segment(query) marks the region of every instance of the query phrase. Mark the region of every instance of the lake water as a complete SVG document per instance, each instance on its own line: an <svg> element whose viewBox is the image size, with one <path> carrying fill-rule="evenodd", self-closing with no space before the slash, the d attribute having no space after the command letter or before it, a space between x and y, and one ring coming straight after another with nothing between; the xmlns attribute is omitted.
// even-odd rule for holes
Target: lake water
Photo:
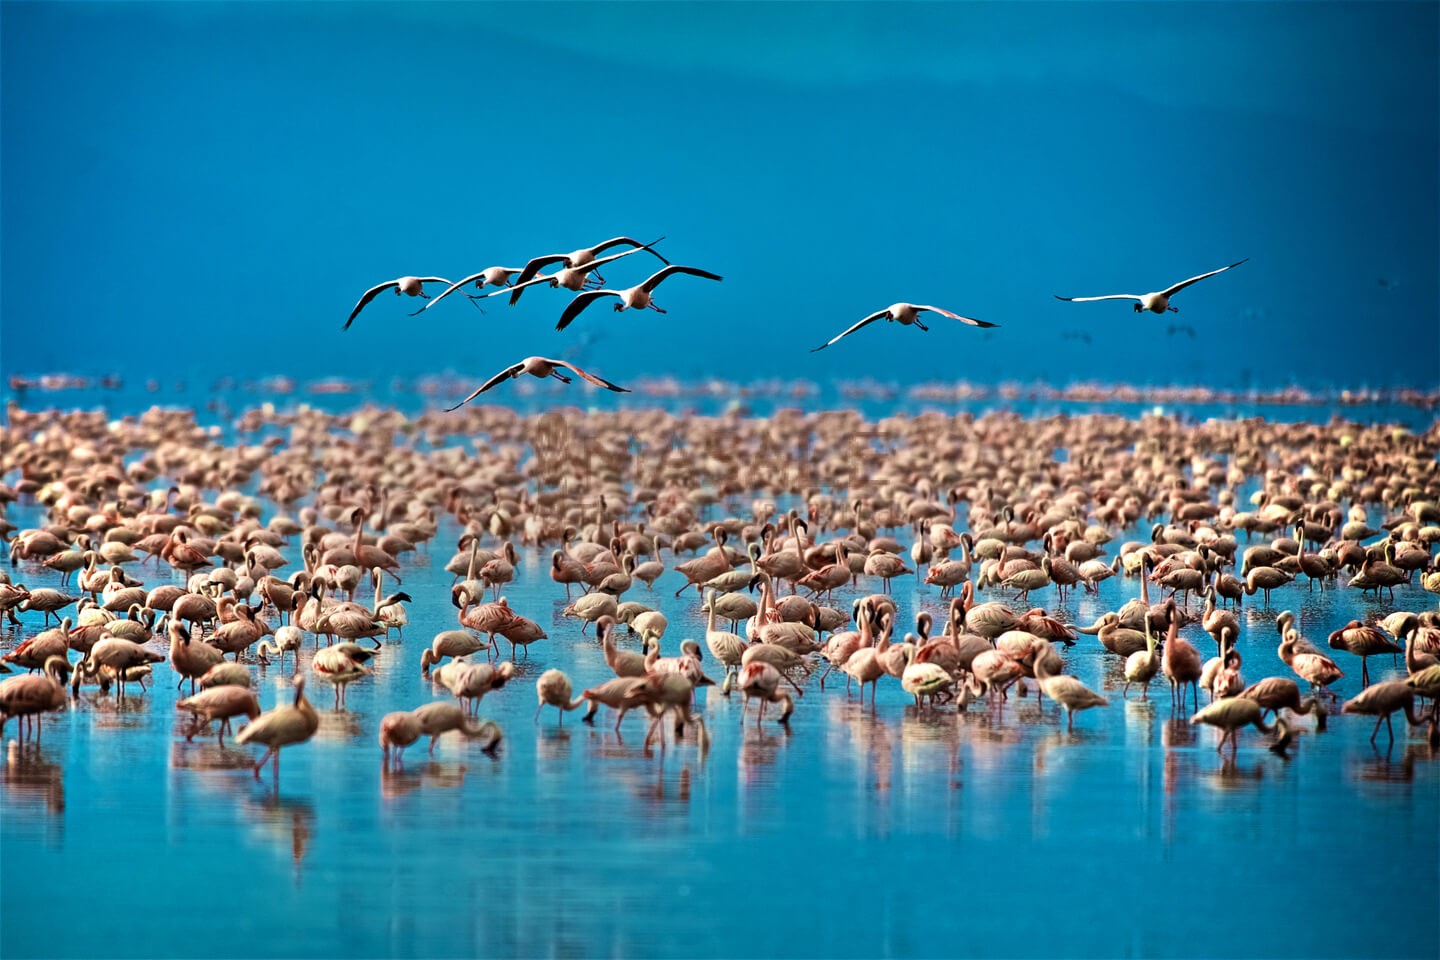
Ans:
<svg viewBox="0 0 1440 960"><path fill-rule="evenodd" d="M40 747L11 745L0 786L4 895L0 900L0 953L7 957L300 956L1272 956L1435 957L1440 938L1437 825L1440 820L1440 766L1418 730L1370 745L1371 720L1335 716L1319 735L1310 720L1288 760L1267 751L1268 739L1247 728L1234 761L1215 752L1216 731L1189 727L1157 679L1148 701L1120 698L1120 661L1087 636L1065 653L1067 671L1111 697L1111 706L1080 714L1070 735L1053 703L1013 698L1000 714L982 704L920 715L894 679L882 681L874 709L835 684L808 683L789 728L740 722L741 701L710 688L698 695L713 741L705 753L692 741L645 750L639 713L615 735L603 713L594 729L551 709L535 722L534 677L550 666L566 670L579 689L610 677L597 642L559 614L565 602L547 575L548 555L524 548L509 603L547 628L511 684L484 699L481 711L506 731L497 758L449 735L429 759L417 743L400 773L384 773L375 739L380 716L438 698L417 664L434 633L457 626L443 566L460 531L448 520L429 547L401 558L411 624L379 654L374 677L350 687L347 712L333 712L327 685L307 687L323 718L314 742L284 750L280 786L250 777L257 750L182 738L169 666L157 667L157 684L116 704L89 691L69 711L46 718ZM1302 633L1317 644L1344 621L1434 605L1418 586L1396 588L1394 602L1292 586L1242 606L1245 680L1291 675L1275 654L1275 612L1294 609ZM694 592L675 600L680 575L667 571L650 594L641 585L625 596L657 605L671 620L664 649L705 631ZM1137 581L1115 578L1058 606L1050 590L1033 600L1085 624L1134 595ZM943 611L937 588L896 580L902 625L918 610ZM256 667L263 708L288 696L286 669ZM1359 662L1341 652L1341 699L1360 691ZM0 631L5 650L39 629L39 616L24 615L25 627ZM15 579L52 587L59 577L23 561ZM36 525L39 509L21 504L7 514L20 527ZM1404 671L1387 658L1372 659L1372 681ZM144 565L147 587L180 576ZM1194 629L1186 632L1208 658L1214 645Z"/></svg>

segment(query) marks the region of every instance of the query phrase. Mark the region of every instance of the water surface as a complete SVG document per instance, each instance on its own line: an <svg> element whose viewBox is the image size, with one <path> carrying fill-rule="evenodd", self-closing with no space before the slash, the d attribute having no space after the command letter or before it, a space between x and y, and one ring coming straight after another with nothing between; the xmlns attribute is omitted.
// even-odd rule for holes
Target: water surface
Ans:
<svg viewBox="0 0 1440 960"><path fill-rule="evenodd" d="M440 696L418 673L419 654L436 632L456 626L444 564L460 529L448 520L430 546L401 559L412 623L380 653L374 678L350 687L347 712L332 711L329 687L310 684L323 724L314 742L284 751L279 789L249 774L258 750L183 740L169 667L157 668L157 684L116 704L89 692L69 711L47 719L39 748L11 746L0 787L6 895L0 902L0 952L7 956L458 956L780 956L1122 956L1435 956L1440 765L1419 734L1370 744L1371 721L1333 716L1327 733L1306 732L1288 760L1267 751L1268 740L1247 729L1235 760L1216 754L1214 731L1190 727L1157 680L1148 700L1120 698L1120 662L1087 636L1065 654L1069 672L1111 697L1111 707L1082 713L1069 735L1054 704L1014 698L1003 708L919 713L894 680L883 681L874 709L836 684L809 682L790 726L741 724L741 701L708 689L698 701L714 742L703 753L693 740L645 750L641 717L628 717L620 734L549 710L535 722L534 676L558 666L584 687L609 677L597 642L566 619L544 555L523 549L510 604L548 628L511 684L482 703L507 734L498 758L446 738L431 759L418 744L399 773L384 773L375 739L380 716ZM1380 602L1353 591L1289 587L1268 608L1255 596L1241 608L1245 679L1290 675L1275 653L1274 614L1293 608L1303 634L1316 642L1347 620L1430 606L1434 599L1413 585ZM694 592L674 600L680 577L668 571L651 594L641 586L626 596L657 605L671 620L665 650L705 630ZM1096 597L1034 598L1077 623L1116 608L1137 590L1136 581L1112 578ZM895 583L904 624L919 610L942 611L938 591L905 577ZM262 707L288 696L287 671L257 667ZM1359 663L1339 654L1348 676L1335 686L1342 699L1359 692ZM6 650L39 628L31 616L0 633ZM33 588L59 577L24 563L15 573ZM38 508L19 504L8 516L22 527L38 523ZM1376 657L1372 680L1404 671ZM149 586L179 575L143 566ZM1191 634L1205 657L1214 645Z"/></svg>

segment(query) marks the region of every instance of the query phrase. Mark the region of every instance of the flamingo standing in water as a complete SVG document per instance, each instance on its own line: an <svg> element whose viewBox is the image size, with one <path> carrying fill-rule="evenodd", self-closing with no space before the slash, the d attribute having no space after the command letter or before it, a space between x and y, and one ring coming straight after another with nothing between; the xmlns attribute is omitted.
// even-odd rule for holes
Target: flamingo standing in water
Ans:
<svg viewBox="0 0 1440 960"><path fill-rule="evenodd" d="M738 686L745 697L742 707L742 722L749 699L754 698L761 701L756 721L757 726L762 722L767 703L782 703L782 712L777 722L787 725L794 708L794 700L788 692L779 688L782 680L795 687L797 697L803 695L798 687L771 664L759 661L751 661L740 670Z"/></svg>
<svg viewBox="0 0 1440 960"><path fill-rule="evenodd" d="M41 674L28 674L10 678L0 683L0 734L10 717L20 717L21 739L24 739L27 717L35 738L39 738L41 717L44 713L61 709L66 705L64 682L69 666L66 656L51 656L46 660Z"/></svg>
<svg viewBox="0 0 1440 960"><path fill-rule="evenodd" d="M280 751L283 747L306 742L313 737L319 726L319 714L304 695L305 681L303 675L296 675L292 681L295 688L295 697L292 705L280 705L264 713L241 729L235 740L238 744L257 743L267 746L267 751L253 769L257 781L266 761L273 756L273 778L277 790L279 773L278 767Z"/></svg>
<svg viewBox="0 0 1440 960"><path fill-rule="evenodd" d="M1264 733L1277 733L1277 741L1271 749L1281 753L1290 741L1292 734L1284 719L1278 715L1273 725L1267 725L1263 718L1264 708L1255 700L1243 697L1233 697L1217 700L1196 713L1190 719L1190 725L1207 724L1225 731L1217 747L1217 752L1221 751L1227 739L1232 744L1232 757L1238 747L1238 732L1240 728L1251 724Z"/></svg>

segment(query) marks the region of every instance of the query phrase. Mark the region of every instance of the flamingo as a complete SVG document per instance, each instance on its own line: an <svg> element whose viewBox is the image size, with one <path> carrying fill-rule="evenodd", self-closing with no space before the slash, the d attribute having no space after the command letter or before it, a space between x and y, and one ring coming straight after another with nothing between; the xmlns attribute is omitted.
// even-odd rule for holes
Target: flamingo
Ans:
<svg viewBox="0 0 1440 960"><path fill-rule="evenodd" d="M450 280L439 277L426 277L405 276L381 283L369 289L361 296L341 330L348 330L356 317L374 298L387 289L394 288L397 296L403 294L413 297L417 296L428 299L428 295L423 292L423 285L427 283L442 283L450 286Z"/></svg>
<svg viewBox="0 0 1440 960"><path fill-rule="evenodd" d="M585 703L584 697L571 699L573 687L569 678L564 672L552 668L541 674L536 683L536 688L538 704L535 718L537 723L544 706L549 705L556 707L562 725L564 713L577 708Z"/></svg>
<svg viewBox="0 0 1440 960"><path fill-rule="evenodd" d="M447 408L447 412L457 409L507 379L513 379L525 374L543 379L552 377L563 383L572 383L572 378L559 373L558 367L570 370L587 382L614 392L626 393L630 390L588 372L569 362L535 356L530 356L506 368L492 377L459 403Z"/></svg>
<svg viewBox="0 0 1440 960"><path fill-rule="evenodd" d="M241 729L236 738L236 744L259 743L268 748L254 768L254 777L258 781L265 762L273 756L273 780L278 791L279 758L282 747L308 742L319 728L319 715L304 694L305 681L303 675L297 674L292 681L295 688L295 697L292 705L280 705L262 714Z"/></svg>
<svg viewBox="0 0 1440 960"><path fill-rule="evenodd" d="M837 342L841 339L869 324L883 318L888 322L897 322L903 325L916 325L920 330L928 332L928 328L918 317L920 313L928 311L938 313L946 317L958 320L968 325L985 328L992 328L999 325L963 316L939 307L902 302L897 302L862 319L828 341L810 351L817 352Z"/></svg>
<svg viewBox="0 0 1440 960"><path fill-rule="evenodd" d="M194 735L217 719L222 721L217 731L217 739L220 746L224 746L223 736L231 718L243 715L253 722L261 713L257 697L247 686L224 685L212 687L177 703L177 708L189 711L196 721L186 736L187 742L192 740Z"/></svg>
<svg viewBox="0 0 1440 960"><path fill-rule="evenodd" d="M616 312L632 309L652 309L660 313L667 312L654 303L652 294L658 285L668 277L678 274L692 275L716 281L722 281L724 277L695 267L675 265L667 265L638 285L622 290L602 289L583 292L576 296L564 310L556 326L556 330L563 330L590 304L603 297L615 297L620 301L613 306Z"/></svg>
<svg viewBox="0 0 1440 960"><path fill-rule="evenodd" d="M0 733L10 717L20 717L21 738L23 741L27 716L37 741L40 733L40 718L44 713L61 709L66 703L64 682L70 666L66 657L53 655L46 659L40 674L28 674L10 678L0 683Z"/></svg>
<svg viewBox="0 0 1440 960"><path fill-rule="evenodd" d="M1414 713L1414 689L1405 681L1384 681L1369 687L1343 705L1341 712L1345 714L1377 715L1377 721L1369 742L1374 744L1381 722L1385 722L1391 741L1394 737L1390 719L1393 713L1403 711L1408 722L1413 726L1424 724L1424 718Z"/></svg>
<svg viewBox="0 0 1440 960"><path fill-rule="evenodd" d="M667 266L669 261L653 249L653 245L664 239L664 235L648 244L621 235L587 248L581 248L566 254L549 254L533 258L527 262L516 279L516 285L529 281L541 268L560 262L565 268L578 268L594 262L605 250L618 246L629 246L635 249L628 252L638 252L641 248L649 252Z"/></svg>
<svg viewBox="0 0 1440 960"><path fill-rule="evenodd" d="M1105 300L1135 300L1134 312L1142 312L1148 310L1157 314L1162 314L1167 311L1178 312L1178 308L1170 306L1170 298L1187 287L1199 281L1226 271L1246 262L1249 258L1245 258L1229 265L1182 281L1161 291L1141 295L1125 294L1083 297L1065 297L1056 295L1056 299L1069 302L1083 302Z"/></svg>
<svg viewBox="0 0 1440 960"><path fill-rule="evenodd" d="M738 687L745 697L742 707L742 721L749 700L753 698L761 701L756 721L757 726L762 722L766 705L770 703L782 703L782 712L777 722L787 725L794 708L794 700L789 693L779 688L782 680L795 686L792 681L771 664L758 661L753 661L740 669ZM795 687L797 696L804 696L799 688Z"/></svg>
<svg viewBox="0 0 1440 960"><path fill-rule="evenodd" d="M1206 724L1222 729L1224 733L1217 747L1217 752L1221 752L1227 739L1232 743L1232 757L1238 747L1238 730L1251 724L1264 733L1277 733L1277 741L1271 749L1281 753L1290 741L1292 734L1284 719L1278 715L1273 725L1267 725L1263 719L1264 708L1255 700L1243 697L1231 697L1217 700L1194 714L1189 721L1191 725Z"/></svg>
<svg viewBox="0 0 1440 960"><path fill-rule="evenodd" d="M388 769L394 764L403 763L403 751L422 735L422 725L420 720L413 712L405 711L387 713L381 720L378 738L382 751L382 765Z"/></svg>

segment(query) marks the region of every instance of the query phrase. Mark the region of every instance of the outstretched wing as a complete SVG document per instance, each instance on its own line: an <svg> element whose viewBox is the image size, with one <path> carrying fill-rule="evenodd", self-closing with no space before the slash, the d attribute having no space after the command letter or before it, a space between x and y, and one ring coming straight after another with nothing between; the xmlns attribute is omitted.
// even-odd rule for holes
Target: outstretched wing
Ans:
<svg viewBox="0 0 1440 960"><path fill-rule="evenodd" d="M545 283L553 280L553 275L538 274L522 282L518 281L505 288L502 288L484 296L494 296L509 293L509 303L512 307L517 303L524 289L534 285Z"/></svg>
<svg viewBox="0 0 1440 960"><path fill-rule="evenodd" d="M523 283L533 278L542 268L551 264L566 261L566 254L553 254L534 258L527 262L515 280L514 285Z"/></svg>
<svg viewBox="0 0 1440 960"><path fill-rule="evenodd" d="M1162 295L1168 298L1172 296L1179 291L1199 281L1223 272L1241 264L1249 260L1246 258L1229 265L1191 278L1176 284L1163 291Z"/></svg>
<svg viewBox="0 0 1440 960"><path fill-rule="evenodd" d="M517 303L525 287L544 281L551 281L554 276L537 275L523 283L517 282L510 287L511 293L509 302L512 306ZM588 273L606 264L630 255L641 249L637 247L619 254L591 261L578 267L569 269L577 269Z"/></svg>
<svg viewBox="0 0 1440 960"><path fill-rule="evenodd" d="M675 265L668 265L642 282L641 289L648 293L652 292L665 278L675 274L689 274L717 281L724 280L721 276L694 267Z"/></svg>
<svg viewBox="0 0 1440 960"><path fill-rule="evenodd" d="M1063 297L1055 294L1056 299L1069 302L1081 302L1107 300L1133 300L1139 302L1143 301L1142 297L1138 295L1124 294L1118 295L1111 295L1087 297Z"/></svg>
<svg viewBox="0 0 1440 960"><path fill-rule="evenodd" d="M467 284L483 278L484 271L467 277L450 285L442 292L429 300L418 310L409 315L413 317L419 315L457 290Z"/></svg>
<svg viewBox="0 0 1440 960"><path fill-rule="evenodd" d="M632 392L625 388L621 387L609 381L592 374L568 362L561 360L551 360L547 358L546 362L556 366L561 366L571 370L576 374L588 382L615 392Z"/></svg>
<svg viewBox="0 0 1440 960"><path fill-rule="evenodd" d="M392 280L373 287L365 292L354 307L342 330L347 330L364 307L380 293L389 288L398 287L398 280Z"/></svg>
<svg viewBox="0 0 1440 960"><path fill-rule="evenodd" d="M627 237L617 237L606 241L592 248L596 255L613 246L626 245L639 249L646 249L659 259L663 263L668 265L669 261L651 248L653 244L665 239L664 235L646 244Z"/></svg>
<svg viewBox="0 0 1440 960"><path fill-rule="evenodd" d="M864 318L845 330L841 333L825 343L811 350L810 352L817 352L837 342L846 336L860 329L866 325L887 315L887 310L880 310Z"/></svg>
<svg viewBox="0 0 1440 960"><path fill-rule="evenodd" d="M947 317L958 320L969 325L985 328L990 328L998 326L997 324L966 317L935 306L917 304L915 307L917 311L930 311L935 312Z"/></svg>
<svg viewBox="0 0 1440 960"><path fill-rule="evenodd" d="M507 368L496 374L463 400L447 409L447 412L452 411L466 404L504 380L516 376L524 367L524 362L522 361Z"/></svg>
<svg viewBox="0 0 1440 960"><path fill-rule="evenodd" d="M555 330L563 330L587 307L596 300L602 297L611 296L621 298L620 292L612 290L601 289L592 291L582 292L572 299L563 312L556 326Z"/></svg>

